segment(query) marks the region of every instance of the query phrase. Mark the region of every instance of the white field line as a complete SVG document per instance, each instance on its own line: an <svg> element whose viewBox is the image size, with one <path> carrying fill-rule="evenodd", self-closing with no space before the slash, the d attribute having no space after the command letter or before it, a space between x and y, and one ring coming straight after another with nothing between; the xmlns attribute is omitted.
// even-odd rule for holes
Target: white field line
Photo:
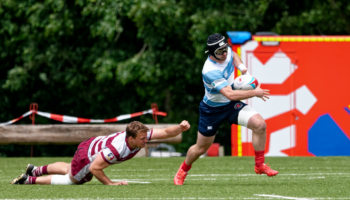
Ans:
<svg viewBox="0 0 350 200"><path fill-rule="evenodd" d="M265 197L271 197L281 199L286 199L301 200L314 200L314 198L305 198L291 197L276 195L259 194L258 194L256 194L254 195Z"/></svg>
<svg viewBox="0 0 350 200"><path fill-rule="evenodd" d="M122 176L131 177L150 177L153 175L141 175L133 174L135 175L127 174L123 174L119 175L108 175L108 177L118 177Z"/></svg>
<svg viewBox="0 0 350 200"><path fill-rule="evenodd" d="M116 182L125 181L129 183L139 183L148 184L152 182L149 182L145 181L147 180L143 181L132 179L113 179L111 180Z"/></svg>
<svg viewBox="0 0 350 200"><path fill-rule="evenodd" d="M350 199L349 197L341 197L337 198L327 197L310 197L312 198L308 197L309 198L303 197L292 197L277 195L260 194L255 194L253 195L264 197L266 197L270 199L272 198L274 199L278 198L276 199L285 199L302 200L330 200L334 199L335 200L346 199Z"/></svg>
<svg viewBox="0 0 350 200"><path fill-rule="evenodd" d="M112 169L109 171L167 171L170 169Z"/></svg>

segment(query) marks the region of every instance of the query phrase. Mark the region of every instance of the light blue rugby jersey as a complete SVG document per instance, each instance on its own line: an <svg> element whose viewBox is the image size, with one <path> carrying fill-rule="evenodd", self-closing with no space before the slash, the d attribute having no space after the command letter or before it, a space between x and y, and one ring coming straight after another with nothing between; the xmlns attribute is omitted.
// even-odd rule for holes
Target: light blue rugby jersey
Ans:
<svg viewBox="0 0 350 200"><path fill-rule="evenodd" d="M219 92L223 88L229 85L233 86L234 80L234 68L233 57L234 53L229 46L227 54L227 57L224 63L217 63L216 61L212 60L208 57L203 67L202 74L205 90L205 94L203 100L206 104L210 106L215 107L226 105L230 103L230 100Z"/></svg>

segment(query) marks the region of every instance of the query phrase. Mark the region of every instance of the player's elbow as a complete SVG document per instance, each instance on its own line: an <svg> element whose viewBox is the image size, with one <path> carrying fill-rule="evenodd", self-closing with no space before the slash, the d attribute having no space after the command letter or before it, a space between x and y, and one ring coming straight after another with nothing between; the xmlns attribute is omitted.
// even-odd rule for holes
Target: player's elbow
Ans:
<svg viewBox="0 0 350 200"><path fill-rule="evenodd" d="M220 90L220 93L225 96L225 97L231 101L234 101L241 100L237 98L237 94L236 96L235 93L232 89L226 88L222 88L224 89Z"/></svg>
<svg viewBox="0 0 350 200"><path fill-rule="evenodd" d="M90 165L89 167L89 171L93 174L97 174L96 173L99 169L94 165Z"/></svg>
<svg viewBox="0 0 350 200"><path fill-rule="evenodd" d="M237 95L233 94L228 95L226 97L231 101L238 101L243 99L240 99Z"/></svg>
<svg viewBox="0 0 350 200"><path fill-rule="evenodd" d="M167 132L159 136L159 139L165 139L175 136L175 135L170 134L172 133L167 133Z"/></svg>
<svg viewBox="0 0 350 200"><path fill-rule="evenodd" d="M238 99L238 98L234 96L230 96L227 98L231 101L238 101L242 99Z"/></svg>
<svg viewBox="0 0 350 200"><path fill-rule="evenodd" d="M89 167L89 170L92 174L95 170L95 169L91 164Z"/></svg>

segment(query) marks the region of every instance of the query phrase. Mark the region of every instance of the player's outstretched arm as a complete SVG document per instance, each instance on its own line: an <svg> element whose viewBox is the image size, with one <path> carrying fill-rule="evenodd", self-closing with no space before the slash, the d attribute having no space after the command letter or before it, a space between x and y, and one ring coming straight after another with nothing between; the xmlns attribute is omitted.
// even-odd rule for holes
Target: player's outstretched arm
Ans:
<svg viewBox="0 0 350 200"><path fill-rule="evenodd" d="M168 127L164 129L154 129L152 135L151 139L164 139L176 136L181 133L188 130L190 127L189 121L183 120L179 125Z"/></svg>
<svg viewBox="0 0 350 200"><path fill-rule="evenodd" d="M113 182L107 177L103 171L103 169L104 169L111 165L110 164L104 161L100 153L98 155L94 161L91 164L89 168L89 170L102 184L107 185L128 185L128 183L124 181L120 182Z"/></svg>
<svg viewBox="0 0 350 200"><path fill-rule="evenodd" d="M254 90L232 90L231 86L227 86L221 89L220 92L222 94L229 99L229 100L234 101L242 100L254 97L258 97L265 101L269 98L268 95L270 95L269 90L265 89L261 89L259 84L257 88Z"/></svg>

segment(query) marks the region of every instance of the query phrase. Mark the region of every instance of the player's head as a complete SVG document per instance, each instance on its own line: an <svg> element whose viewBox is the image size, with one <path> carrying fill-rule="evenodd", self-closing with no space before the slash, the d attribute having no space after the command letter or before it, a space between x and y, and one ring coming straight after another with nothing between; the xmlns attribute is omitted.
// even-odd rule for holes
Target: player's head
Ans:
<svg viewBox="0 0 350 200"><path fill-rule="evenodd" d="M207 47L209 49L205 52L207 52L214 57L219 60L224 60L223 58L219 59L221 58L225 51L227 54L228 45L224 36L218 33L217 33L210 35L207 40Z"/></svg>
<svg viewBox="0 0 350 200"><path fill-rule="evenodd" d="M129 123L128 126L126 128L126 137L129 145L133 148L141 148L145 147L147 140L147 133L149 130L150 129L140 122L136 121Z"/></svg>
<svg viewBox="0 0 350 200"><path fill-rule="evenodd" d="M149 128L140 122L136 121L135 121L131 122L131 123L127 125L126 130L126 136L127 138L131 136L131 137L136 138L138 134L138 133L145 132L147 133L149 130Z"/></svg>

